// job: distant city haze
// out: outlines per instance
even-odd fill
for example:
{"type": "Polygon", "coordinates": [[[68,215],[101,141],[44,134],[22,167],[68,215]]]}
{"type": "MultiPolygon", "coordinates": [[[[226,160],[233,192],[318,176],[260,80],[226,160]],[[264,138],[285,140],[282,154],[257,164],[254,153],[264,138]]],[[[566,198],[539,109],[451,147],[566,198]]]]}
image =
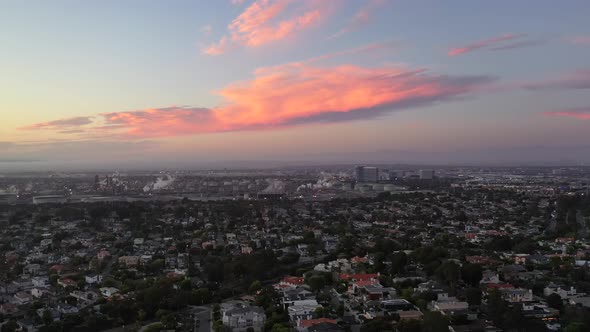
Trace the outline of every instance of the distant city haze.
{"type": "Polygon", "coordinates": [[[561,1],[557,11],[555,1],[453,1],[453,5],[440,1],[347,0],[167,1],[102,1],[98,3],[59,0],[30,3],[3,2],[0,19],[0,171],[99,169],[208,168],[249,168],[337,164],[515,165],[590,165],[590,25],[587,18],[590,1],[561,1]]]}

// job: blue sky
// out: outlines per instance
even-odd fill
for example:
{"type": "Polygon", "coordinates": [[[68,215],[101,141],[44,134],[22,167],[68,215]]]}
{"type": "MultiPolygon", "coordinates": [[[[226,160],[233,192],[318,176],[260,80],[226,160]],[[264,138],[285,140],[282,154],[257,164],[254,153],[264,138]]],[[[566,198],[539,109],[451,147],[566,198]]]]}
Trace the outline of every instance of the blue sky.
{"type": "MultiPolygon", "coordinates": [[[[0,102],[0,153],[8,159],[37,159],[59,162],[89,161],[98,149],[112,151],[101,158],[130,163],[146,162],[155,154],[197,163],[204,158],[187,159],[187,150],[206,156],[205,160],[297,160],[308,156],[350,153],[351,159],[360,158],[358,153],[373,152],[381,159],[382,151],[452,152],[464,161],[478,162],[477,150],[493,149],[499,161],[513,157],[500,151],[531,148],[525,160],[540,161],[548,152],[536,153],[540,145],[548,151],[570,147],[571,155],[558,157],[580,161],[590,139],[590,63],[590,24],[587,19],[589,1],[490,1],[316,0],[206,1],[0,1],[0,89],[4,92],[0,102]]],[[[402,162],[403,157],[391,152],[391,159],[402,162]]],[[[449,161],[438,155],[430,162],[449,161]]]]}

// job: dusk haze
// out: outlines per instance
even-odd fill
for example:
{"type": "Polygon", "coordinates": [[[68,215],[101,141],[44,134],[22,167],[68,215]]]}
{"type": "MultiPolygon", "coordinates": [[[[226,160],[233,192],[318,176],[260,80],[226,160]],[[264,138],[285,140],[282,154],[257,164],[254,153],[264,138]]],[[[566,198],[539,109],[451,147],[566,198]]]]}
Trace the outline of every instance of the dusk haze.
{"type": "Polygon", "coordinates": [[[0,332],[590,332],[590,0],[0,0],[0,332]]]}
{"type": "Polygon", "coordinates": [[[586,163],[590,162],[590,100],[590,28],[587,17],[589,1],[404,1],[385,0],[139,1],[6,1],[0,1],[1,87],[0,168],[21,167],[33,169],[104,166],[139,167],[146,161],[162,167],[198,167],[215,164],[249,162],[291,163],[296,162],[337,163],[362,160],[397,162],[492,164],[586,163]]]}

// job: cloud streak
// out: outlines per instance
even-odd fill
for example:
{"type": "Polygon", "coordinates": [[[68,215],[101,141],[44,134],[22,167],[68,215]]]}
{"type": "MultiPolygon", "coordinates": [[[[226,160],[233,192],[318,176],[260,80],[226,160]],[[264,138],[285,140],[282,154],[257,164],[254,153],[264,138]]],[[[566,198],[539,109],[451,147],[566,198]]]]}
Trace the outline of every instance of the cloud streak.
{"type": "Polygon", "coordinates": [[[535,90],[571,90],[590,89],[590,69],[580,69],[556,78],[538,82],[527,83],[522,86],[526,89],[535,90]]]}
{"type": "Polygon", "coordinates": [[[202,52],[209,55],[221,55],[237,45],[247,47],[257,47],[288,38],[321,22],[329,13],[331,6],[331,1],[311,0],[307,1],[285,0],[257,0],[250,5],[236,18],[228,26],[228,33],[222,37],[219,41],[208,46],[202,52]]]}
{"type": "MultiPolygon", "coordinates": [[[[218,132],[271,129],[291,126],[375,118],[391,111],[403,110],[458,98],[477,92],[494,79],[486,76],[458,76],[436,75],[423,68],[412,69],[387,66],[370,68],[351,65],[321,66],[311,63],[291,63],[280,66],[267,67],[256,70],[252,79],[231,84],[217,92],[225,100],[221,106],[213,108],[173,107],[124,112],[103,113],[96,116],[96,121],[79,136],[90,135],[139,139],[153,137],[167,137],[218,132]]],[[[27,129],[44,128],[42,124],[27,126],[27,129]]]]}
{"type": "Polygon", "coordinates": [[[534,46],[544,43],[542,40],[528,40],[524,34],[506,34],[503,35],[475,42],[462,46],[449,49],[447,53],[450,56],[458,56],[480,50],[499,51],[516,49],[534,46]]]}
{"type": "Polygon", "coordinates": [[[18,129],[29,130],[36,130],[41,129],[54,130],[67,131],[72,130],[75,128],[90,124],[92,123],[92,117],[83,116],[79,117],[75,117],[57,120],[46,122],[39,123],[32,125],[23,127],[18,129]]]}
{"type": "Polygon", "coordinates": [[[571,108],[557,111],[553,111],[542,113],[547,116],[558,117],[564,117],[577,119],[582,120],[590,120],[590,107],[584,107],[580,108],[571,108]]]}
{"type": "Polygon", "coordinates": [[[345,34],[358,29],[363,26],[371,22],[372,17],[375,11],[388,4],[392,2],[389,0],[370,0],[356,12],[354,16],[350,20],[347,25],[340,30],[338,32],[331,36],[331,38],[337,38],[345,34]]]}
{"type": "Polygon", "coordinates": [[[590,36],[575,36],[573,37],[567,38],[567,41],[572,44],[577,45],[590,45],[590,36]]]}

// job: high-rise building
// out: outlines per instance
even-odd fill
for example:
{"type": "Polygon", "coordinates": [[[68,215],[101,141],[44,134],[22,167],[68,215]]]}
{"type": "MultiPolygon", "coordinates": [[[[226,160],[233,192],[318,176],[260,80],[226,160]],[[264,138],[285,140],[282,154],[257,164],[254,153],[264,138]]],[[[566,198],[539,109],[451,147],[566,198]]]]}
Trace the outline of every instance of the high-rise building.
{"type": "Polygon", "coordinates": [[[434,170],[421,170],[420,169],[419,174],[420,179],[425,180],[430,180],[434,178],[434,170]]]}
{"type": "Polygon", "coordinates": [[[379,179],[379,170],[377,167],[359,166],[355,168],[355,177],[357,181],[357,182],[368,183],[374,183],[378,181],[379,179]]]}

